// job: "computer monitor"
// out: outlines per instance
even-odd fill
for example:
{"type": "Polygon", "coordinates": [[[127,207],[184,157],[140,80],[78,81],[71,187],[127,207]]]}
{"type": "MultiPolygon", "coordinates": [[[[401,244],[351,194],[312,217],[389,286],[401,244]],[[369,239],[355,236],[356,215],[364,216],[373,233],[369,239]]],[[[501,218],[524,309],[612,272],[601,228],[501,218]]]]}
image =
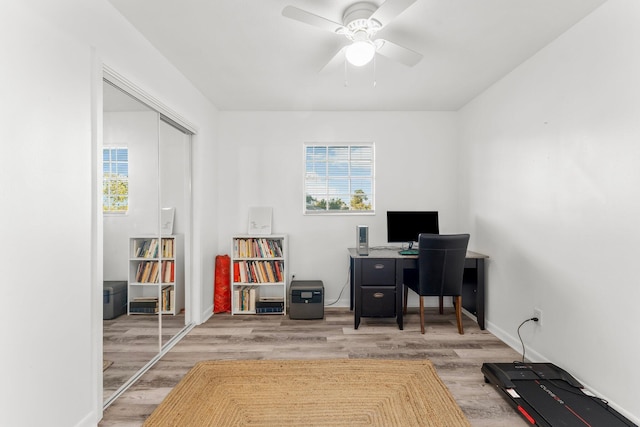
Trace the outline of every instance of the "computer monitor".
{"type": "Polygon", "coordinates": [[[390,243],[408,243],[410,249],[413,245],[413,243],[418,241],[418,236],[422,233],[439,234],[438,211],[387,211],[387,241],[390,243]]]}

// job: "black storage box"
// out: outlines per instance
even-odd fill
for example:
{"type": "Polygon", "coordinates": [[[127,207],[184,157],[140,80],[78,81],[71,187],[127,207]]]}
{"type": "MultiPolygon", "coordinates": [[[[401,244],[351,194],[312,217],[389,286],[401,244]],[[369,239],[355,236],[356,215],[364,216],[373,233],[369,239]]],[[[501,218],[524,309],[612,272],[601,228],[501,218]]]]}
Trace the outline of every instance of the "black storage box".
{"type": "Polygon", "coordinates": [[[292,281],[290,288],[289,299],[290,303],[289,308],[289,317],[292,319],[322,319],[324,316],[324,291],[323,282],[318,280],[310,280],[308,281],[292,281]]]}
{"type": "Polygon", "coordinates": [[[108,320],[113,319],[125,313],[127,308],[127,281],[104,281],[103,286],[103,320],[108,320]]]}

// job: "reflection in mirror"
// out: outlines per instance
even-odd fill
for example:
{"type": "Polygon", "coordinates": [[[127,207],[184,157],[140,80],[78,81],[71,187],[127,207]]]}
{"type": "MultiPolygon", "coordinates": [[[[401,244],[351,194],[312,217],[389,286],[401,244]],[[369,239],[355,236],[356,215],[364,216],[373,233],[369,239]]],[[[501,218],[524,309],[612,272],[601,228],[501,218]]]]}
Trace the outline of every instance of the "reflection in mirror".
{"type": "Polygon", "coordinates": [[[162,207],[161,222],[161,231],[169,249],[165,252],[166,258],[163,262],[163,273],[161,303],[161,315],[162,345],[164,345],[185,327],[185,246],[185,239],[188,235],[187,231],[189,214],[188,179],[190,169],[189,165],[190,157],[188,157],[190,136],[162,120],[159,126],[160,203],[162,207]]]}
{"type": "Polygon", "coordinates": [[[145,267],[152,267],[153,263],[144,259],[144,253],[137,253],[139,249],[159,235],[159,172],[158,155],[159,139],[158,132],[159,114],[107,82],[103,83],[103,203],[109,206],[103,216],[103,277],[105,284],[103,327],[103,394],[106,401],[136,373],[160,352],[160,317],[155,314],[132,314],[127,301],[139,298],[157,298],[158,286],[143,278],[145,267]]]}

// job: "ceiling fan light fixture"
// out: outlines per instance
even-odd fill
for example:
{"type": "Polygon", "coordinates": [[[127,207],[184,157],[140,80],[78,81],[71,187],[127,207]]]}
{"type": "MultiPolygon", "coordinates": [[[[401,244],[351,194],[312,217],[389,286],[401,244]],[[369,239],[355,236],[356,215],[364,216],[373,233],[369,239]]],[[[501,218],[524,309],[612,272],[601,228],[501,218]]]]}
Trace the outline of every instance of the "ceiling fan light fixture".
{"type": "Polygon", "coordinates": [[[372,42],[367,40],[368,41],[355,41],[350,45],[346,48],[345,55],[348,62],[353,65],[358,67],[363,66],[370,62],[373,58],[375,54],[376,50],[376,46],[372,42]]]}

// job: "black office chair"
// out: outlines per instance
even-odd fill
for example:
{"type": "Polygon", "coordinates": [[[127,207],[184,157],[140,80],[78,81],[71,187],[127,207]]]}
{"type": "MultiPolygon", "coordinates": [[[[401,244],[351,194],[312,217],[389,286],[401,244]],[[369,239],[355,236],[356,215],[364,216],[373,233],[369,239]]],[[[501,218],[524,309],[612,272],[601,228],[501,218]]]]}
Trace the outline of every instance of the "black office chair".
{"type": "Polygon", "coordinates": [[[470,234],[447,235],[429,234],[420,234],[419,239],[418,271],[406,270],[404,280],[404,310],[406,314],[408,290],[410,288],[420,296],[420,310],[421,334],[425,334],[424,317],[424,296],[439,296],[439,312],[443,314],[443,296],[453,296],[459,334],[464,334],[461,315],[463,274],[466,254],[470,234]]]}

